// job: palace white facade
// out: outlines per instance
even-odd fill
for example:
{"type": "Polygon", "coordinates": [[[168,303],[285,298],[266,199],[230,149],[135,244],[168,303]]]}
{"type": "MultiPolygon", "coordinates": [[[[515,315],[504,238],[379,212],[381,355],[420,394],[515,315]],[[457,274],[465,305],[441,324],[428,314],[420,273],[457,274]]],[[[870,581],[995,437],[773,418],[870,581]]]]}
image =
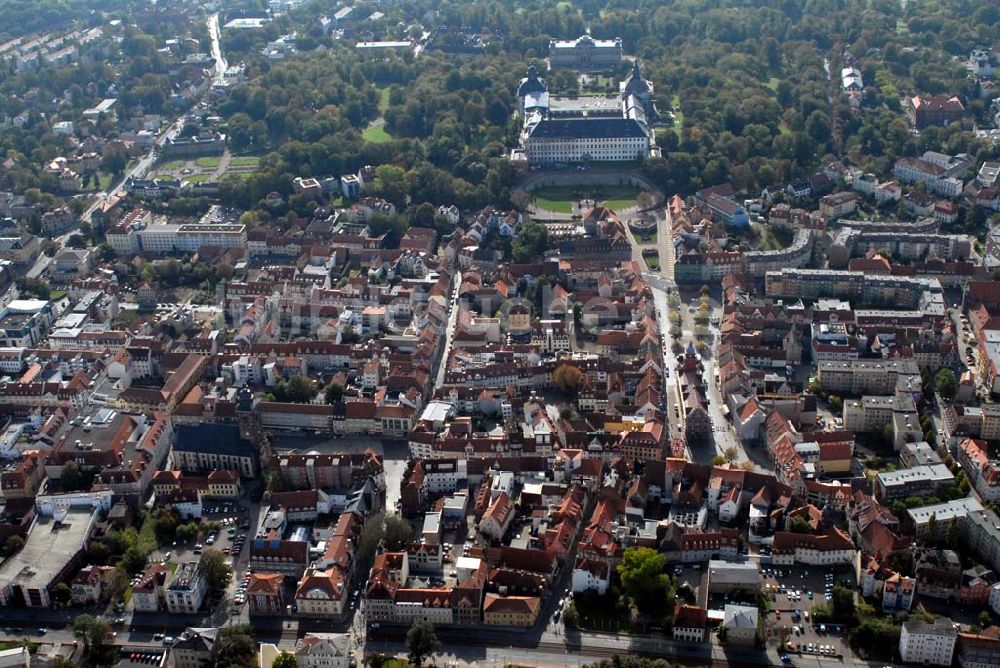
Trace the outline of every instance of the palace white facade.
{"type": "Polygon", "coordinates": [[[589,70],[614,67],[620,64],[623,59],[622,39],[618,38],[611,40],[596,40],[585,34],[574,40],[551,40],[549,46],[549,68],[564,67],[589,70]]]}

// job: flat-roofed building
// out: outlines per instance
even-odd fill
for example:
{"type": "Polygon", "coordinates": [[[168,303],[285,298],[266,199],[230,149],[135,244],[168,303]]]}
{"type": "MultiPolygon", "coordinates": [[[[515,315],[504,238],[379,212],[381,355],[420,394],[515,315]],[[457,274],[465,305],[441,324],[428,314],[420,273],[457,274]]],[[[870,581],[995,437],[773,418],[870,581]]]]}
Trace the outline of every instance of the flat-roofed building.
{"type": "Polygon", "coordinates": [[[757,592],[760,586],[759,568],[756,562],[748,561],[713,560],[708,561],[709,593],[727,593],[737,589],[746,589],[757,592]]]}
{"type": "Polygon", "coordinates": [[[904,663],[947,666],[951,666],[958,633],[949,618],[939,618],[930,623],[918,620],[909,620],[903,623],[899,643],[899,653],[904,663]]]}
{"type": "Polygon", "coordinates": [[[23,548],[0,565],[0,604],[13,605],[21,602],[28,607],[46,608],[51,606],[50,589],[68,574],[80,560],[93,529],[96,519],[96,511],[90,508],[71,508],[52,517],[39,515],[30,531],[23,548]]]}
{"type": "Polygon", "coordinates": [[[197,562],[187,562],[179,566],[165,592],[167,608],[171,613],[179,613],[190,614],[197,613],[201,607],[207,590],[207,582],[197,562]]]}
{"type": "Polygon", "coordinates": [[[935,491],[942,486],[954,483],[954,476],[945,464],[933,464],[898,470],[879,472],[876,476],[874,487],[875,496],[882,502],[905,498],[931,495],[935,491]]]}

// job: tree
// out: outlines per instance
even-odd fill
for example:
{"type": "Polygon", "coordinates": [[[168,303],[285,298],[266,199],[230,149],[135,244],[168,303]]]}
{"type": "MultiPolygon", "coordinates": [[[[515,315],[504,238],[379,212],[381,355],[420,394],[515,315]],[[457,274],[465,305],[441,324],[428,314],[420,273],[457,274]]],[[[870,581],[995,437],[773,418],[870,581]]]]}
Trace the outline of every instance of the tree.
{"type": "Polygon", "coordinates": [[[102,579],[101,595],[103,600],[108,601],[116,601],[121,599],[124,594],[129,583],[129,577],[122,568],[115,568],[105,573],[102,579]]]}
{"type": "Polygon", "coordinates": [[[20,536],[15,534],[8,537],[5,542],[2,549],[2,556],[6,558],[16,553],[22,549],[24,545],[24,539],[20,536]]]}
{"type": "Polygon", "coordinates": [[[64,582],[60,582],[53,587],[52,592],[52,597],[54,601],[63,604],[69,602],[72,596],[72,589],[64,582]]]}
{"type": "Polygon", "coordinates": [[[961,541],[961,534],[958,523],[955,518],[950,521],[946,537],[946,545],[948,549],[957,550],[961,541]]]}
{"type": "Polygon", "coordinates": [[[272,663],[272,668],[298,668],[298,663],[294,654],[287,651],[282,651],[274,660],[272,663]]]}
{"type": "Polygon", "coordinates": [[[554,385],[564,394],[568,394],[577,389],[583,377],[583,373],[577,367],[567,364],[562,364],[554,370],[552,376],[554,385]]]}
{"type": "Polygon", "coordinates": [[[388,662],[388,657],[385,655],[377,652],[366,658],[366,665],[370,668],[384,668],[388,662]]]}
{"type": "Polygon", "coordinates": [[[203,552],[199,562],[199,567],[203,574],[210,590],[219,591],[223,589],[228,585],[231,574],[231,568],[226,564],[224,556],[220,551],[213,549],[208,549],[203,552]]]}
{"type": "Polygon", "coordinates": [[[719,466],[727,463],[726,458],[722,455],[716,455],[710,460],[710,464],[714,466],[719,466]]]}
{"type": "Polygon", "coordinates": [[[62,490],[67,492],[72,491],[77,491],[81,490],[83,483],[83,477],[80,471],[79,466],[75,461],[68,461],[63,467],[59,480],[62,490]]]}
{"type": "Polygon", "coordinates": [[[543,255],[548,246],[547,228],[542,224],[532,221],[523,225],[518,235],[512,243],[511,251],[513,262],[524,263],[538,261],[543,255]]]}
{"type": "Polygon", "coordinates": [[[737,447],[731,446],[724,451],[724,456],[727,463],[734,463],[738,458],[738,452],[737,447]]]}
{"type": "Polygon", "coordinates": [[[296,375],[289,379],[279,382],[277,389],[280,400],[295,403],[308,403],[316,395],[316,390],[311,380],[301,375],[296,375]]]}
{"type": "Polygon", "coordinates": [[[198,525],[192,522],[179,525],[175,531],[175,536],[177,540],[185,543],[193,540],[199,535],[199,529],[198,525]]]}
{"type": "Polygon", "coordinates": [[[936,514],[932,514],[929,518],[927,524],[927,535],[933,540],[937,538],[937,521],[936,514]]]}
{"type": "Polygon", "coordinates": [[[224,626],[219,632],[212,650],[213,668],[246,668],[257,665],[256,656],[257,652],[256,645],[249,626],[245,625],[224,626]]]}
{"type": "Polygon", "coordinates": [[[265,474],[266,486],[267,490],[273,494],[285,491],[285,484],[280,474],[276,472],[270,472],[265,474]]]}
{"type": "Polygon", "coordinates": [[[106,565],[110,556],[110,550],[102,543],[97,541],[93,541],[89,543],[87,551],[88,555],[88,561],[93,564],[98,565],[106,565]]]}
{"type": "Polygon", "coordinates": [[[400,551],[409,543],[413,535],[413,528],[409,521],[398,515],[392,514],[386,516],[385,520],[384,543],[388,551],[400,551]]]}
{"type": "Polygon", "coordinates": [[[155,513],[152,519],[154,523],[154,530],[158,543],[161,545],[174,540],[179,523],[179,517],[173,510],[167,509],[161,509],[155,513]]]}
{"type": "Polygon", "coordinates": [[[407,632],[406,640],[409,662],[419,668],[428,657],[439,649],[441,645],[430,624],[423,622],[415,622],[407,632]]]}
{"type": "Polygon", "coordinates": [[[984,610],[979,613],[978,619],[979,625],[985,628],[992,626],[992,617],[988,610],[984,610]]]}
{"type": "Polygon", "coordinates": [[[807,534],[812,532],[812,528],[807,520],[800,516],[789,517],[786,523],[786,531],[803,534],[807,534]]]}
{"type": "Polygon", "coordinates": [[[955,374],[951,369],[943,368],[935,375],[935,391],[946,399],[952,399],[956,393],[957,383],[955,374]]]}
{"type": "Polygon", "coordinates": [[[91,664],[99,664],[110,663],[110,656],[114,651],[113,646],[109,645],[108,641],[112,634],[111,626],[106,622],[90,615],[76,615],[73,621],[74,634],[82,638],[84,645],[84,652],[91,664]]]}
{"type": "Polygon", "coordinates": [[[624,551],[623,558],[617,569],[625,594],[634,602],[640,611],[655,611],[664,600],[669,588],[669,577],[664,571],[666,564],[666,556],[651,548],[642,547],[638,548],[629,548],[624,551]]]}
{"type": "Polygon", "coordinates": [[[325,390],[325,397],[327,404],[334,404],[340,401],[343,397],[344,389],[341,385],[332,382],[325,390]]]}
{"type": "Polygon", "coordinates": [[[563,616],[564,625],[569,628],[577,628],[579,621],[579,614],[575,602],[571,600],[567,604],[563,616]]]}
{"type": "Polygon", "coordinates": [[[66,242],[67,246],[73,249],[85,249],[87,246],[87,242],[83,235],[76,234],[69,237],[66,242]]]}
{"type": "Polygon", "coordinates": [[[835,585],[832,590],[832,606],[833,614],[839,619],[846,620],[855,618],[855,603],[853,591],[845,587],[835,585]]]}
{"type": "Polygon", "coordinates": [[[135,575],[143,571],[146,567],[147,557],[137,546],[131,546],[124,551],[119,565],[130,575],[135,575]]]}

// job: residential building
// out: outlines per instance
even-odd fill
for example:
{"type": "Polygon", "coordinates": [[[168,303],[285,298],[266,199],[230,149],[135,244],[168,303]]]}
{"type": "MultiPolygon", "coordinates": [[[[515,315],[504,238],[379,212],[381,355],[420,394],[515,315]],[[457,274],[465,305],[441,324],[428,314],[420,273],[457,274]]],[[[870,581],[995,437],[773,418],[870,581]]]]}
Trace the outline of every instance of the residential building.
{"type": "Polygon", "coordinates": [[[753,645],[757,642],[760,617],[758,608],[749,606],[732,604],[725,604],[724,613],[721,627],[724,631],[724,642],[736,644],[753,645]]]}
{"type": "Polygon", "coordinates": [[[944,96],[918,95],[907,99],[906,111],[911,123],[918,129],[923,129],[932,125],[942,126],[961,121],[965,108],[958,96],[944,96]]]}
{"type": "Polygon", "coordinates": [[[157,612],[163,608],[166,600],[165,589],[172,576],[172,572],[165,566],[161,564],[154,564],[147,569],[137,584],[132,587],[132,602],[135,612],[157,612]]]}
{"type": "Polygon", "coordinates": [[[699,643],[704,642],[707,623],[707,610],[697,606],[684,604],[675,607],[672,630],[673,638],[683,642],[692,642],[699,643]]]}
{"type": "Polygon", "coordinates": [[[826,534],[820,535],[775,531],[772,552],[773,563],[783,565],[804,564],[818,566],[853,563],[858,553],[852,539],[835,527],[826,534]]]}
{"type": "Polygon", "coordinates": [[[207,581],[197,562],[187,562],[180,564],[165,592],[167,609],[170,613],[181,614],[193,614],[199,612],[207,592],[207,581]]]}
{"type": "Polygon", "coordinates": [[[954,484],[954,476],[945,464],[934,464],[893,471],[881,471],[875,476],[874,491],[876,498],[883,502],[917,496],[931,496],[940,486],[954,484]]]}
{"type": "Polygon", "coordinates": [[[279,616],[284,614],[283,587],[284,575],[279,573],[264,573],[256,572],[251,575],[245,590],[250,616],[279,616]]]}
{"type": "Polygon", "coordinates": [[[483,620],[486,625],[529,628],[534,625],[541,607],[541,601],[538,597],[526,596],[501,596],[490,593],[486,593],[483,604],[483,620]]]}
{"type": "Polygon", "coordinates": [[[1000,664],[1000,627],[991,626],[976,633],[958,633],[957,640],[957,661],[960,668],[991,668],[1000,664]]]}
{"type": "Polygon", "coordinates": [[[298,614],[303,617],[326,618],[338,617],[343,613],[349,591],[344,572],[336,566],[324,570],[307,569],[299,583],[295,593],[295,602],[298,614]]]}
{"type": "Polygon", "coordinates": [[[299,668],[348,668],[352,660],[350,649],[350,639],[348,634],[328,633],[307,633],[298,640],[295,649],[295,655],[299,668]]]}
{"type": "Polygon", "coordinates": [[[949,618],[941,617],[930,623],[920,620],[907,620],[902,625],[899,646],[899,652],[903,662],[924,665],[951,666],[957,638],[957,632],[949,618]]]}
{"type": "Polygon", "coordinates": [[[1000,498],[1000,461],[990,458],[988,444],[985,440],[966,438],[960,441],[957,448],[957,459],[982,500],[992,503],[997,503],[1000,498]]]}

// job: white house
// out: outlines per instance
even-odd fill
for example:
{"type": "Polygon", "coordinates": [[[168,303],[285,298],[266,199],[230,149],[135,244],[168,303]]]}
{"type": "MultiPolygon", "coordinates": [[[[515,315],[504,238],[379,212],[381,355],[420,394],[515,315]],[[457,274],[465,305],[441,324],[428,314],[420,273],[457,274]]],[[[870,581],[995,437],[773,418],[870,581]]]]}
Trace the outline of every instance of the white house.
{"type": "Polygon", "coordinates": [[[189,562],[180,565],[175,573],[173,580],[165,590],[167,607],[170,613],[198,613],[207,591],[207,585],[206,580],[197,562],[189,562]]]}
{"type": "Polygon", "coordinates": [[[497,542],[501,540],[514,516],[514,503],[504,490],[492,502],[480,522],[478,527],[481,534],[497,542]]]}
{"type": "Polygon", "coordinates": [[[674,640],[686,642],[704,642],[707,619],[707,610],[698,606],[686,605],[679,605],[675,610],[672,631],[674,640]]]}
{"type": "Polygon", "coordinates": [[[718,506],[719,520],[723,522],[730,522],[736,519],[740,512],[742,505],[742,487],[739,485],[734,485],[722,495],[718,502],[718,506]]]}
{"type": "Polygon", "coordinates": [[[295,600],[298,614],[303,617],[335,617],[340,615],[347,597],[348,589],[345,583],[343,574],[339,568],[335,566],[323,571],[312,569],[307,570],[300,581],[295,594],[295,600]]]}
{"type": "Polygon", "coordinates": [[[899,643],[899,652],[904,663],[947,666],[951,666],[957,637],[957,632],[949,618],[938,618],[932,623],[915,620],[910,620],[903,623],[899,643]]]}
{"type": "Polygon", "coordinates": [[[1000,615],[1000,581],[992,586],[988,601],[989,608],[996,614],[1000,615]]]}
{"type": "Polygon", "coordinates": [[[755,398],[751,396],[738,410],[734,412],[733,423],[739,437],[742,442],[755,442],[760,440],[761,428],[766,420],[766,414],[755,398]]]}
{"type": "Polygon", "coordinates": [[[606,592],[609,585],[610,569],[607,563],[598,560],[583,558],[578,558],[572,574],[572,589],[574,593],[593,590],[602,595],[606,592]]]}
{"type": "Polygon", "coordinates": [[[299,668],[348,668],[350,662],[349,639],[348,634],[328,633],[308,633],[296,644],[295,655],[299,668]]]}
{"type": "Polygon", "coordinates": [[[840,564],[853,564],[857,550],[850,538],[835,527],[827,534],[822,535],[802,534],[787,532],[775,532],[772,559],[774,565],[786,565],[803,564],[821,566],[840,564]]]}

